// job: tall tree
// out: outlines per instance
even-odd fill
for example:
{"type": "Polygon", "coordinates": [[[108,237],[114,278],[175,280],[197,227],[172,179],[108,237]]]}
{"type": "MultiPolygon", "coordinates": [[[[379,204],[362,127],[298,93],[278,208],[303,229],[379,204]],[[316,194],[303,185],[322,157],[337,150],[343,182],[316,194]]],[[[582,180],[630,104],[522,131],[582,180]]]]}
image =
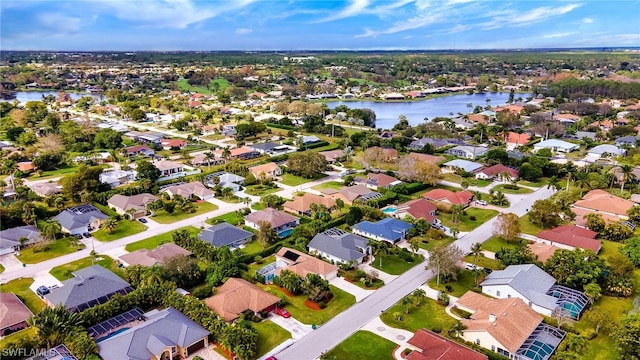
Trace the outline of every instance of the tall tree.
{"type": "Polygon", "coordinates": [[[500,213],[493,225],[493,234],[499,237],[508,242],[509,242],[515,239],[519,236],[521,230],[520,229],[519,217],[513,213],[500,213]]]}
{"type": "Polygon", "coordinates": [[[540,224],[544,228],[551,227],[555,226],[560,223],[562,219],[561,217],[562,209],[558,203],[551,199],[545,199],[543,200],[537,200],[533,205],[529,212],[529,216],[530,220],[534,223],[540,224]]]}
{"type": "Polygon", "coordinates": [[[81,315],[77,313],[72,313],[61,305],[52,308],[46,307],[28,320],[28,324],[36,329],[37,336],[43,344],[49,348],[65,342],[66,339],[83,330],[83,319],[81,315]]]}
{"type": "Polygon", "coordinates": [[[262,221],[258,223],[258,229],[257,238],[260,243],[265,247],[272,243],[277,239],[277,235],[272,228],[270,223],[266,221],[262,221]]]}
{"type": "Polygon", "coordinates": [[[426,269],[436,273],[438,286],[439,286],[440,278],[456,280],[460,261],[464,255],[463,251],[455,245],[445,247],[441,246],[434,247],[429,253],[429,257],[426,269]]]}

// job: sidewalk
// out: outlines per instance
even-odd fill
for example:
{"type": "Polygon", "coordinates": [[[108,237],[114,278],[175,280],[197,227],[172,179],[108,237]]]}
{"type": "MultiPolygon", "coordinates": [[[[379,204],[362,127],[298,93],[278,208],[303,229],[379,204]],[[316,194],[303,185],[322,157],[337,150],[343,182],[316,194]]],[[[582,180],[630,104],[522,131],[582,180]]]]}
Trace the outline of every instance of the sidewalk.
{"type": "Polygon", "coordinates": [[[379,316],[373,319],[373,320],[362,327],[361,330],[366,330],[393,342],[399,346],[394,353],[394,359],[398,360],[402,359],[402,352],[405,348],[410,347],[407,342],[414,334],[408,331],[391,327],[383,323],[379,316]]]}
{"type": "Polygon", "coordinates": [[[341,277],[337,277],[329,281],[330,284],[335,286],[338,288],[355,296],[357,302],[361,301],[373,293],[376,290],[367,290],[360,287],[347,281],[341,277]]]}

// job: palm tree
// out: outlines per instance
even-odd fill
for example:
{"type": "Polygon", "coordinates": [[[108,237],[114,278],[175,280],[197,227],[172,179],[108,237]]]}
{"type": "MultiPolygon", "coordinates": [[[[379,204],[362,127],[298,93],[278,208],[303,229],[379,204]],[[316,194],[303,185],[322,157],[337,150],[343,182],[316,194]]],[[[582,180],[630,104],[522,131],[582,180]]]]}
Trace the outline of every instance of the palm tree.
{"type": "Polygon", "coordinates": [[[116,230],[118,223],[118,222],[117,218],[113,217],[108,217],[103,223],[102,227],[107,234],[112,234],[116,230]]]}
{"type": "Polygon", "coordinates": [[[624,186],[626,182],[633,181],[635,178],[635,174],[633,174],[633,170],[634,170],[633,166],[627,164],[620,166],[620,170],[622,174],[621,183],[621,192],[625,191],[624,190],[624,186]]]}
{"type": "Polygon", "coordinates": [[[373,253],[374,257],[379,259],[379,266],[381,269],[382,265],[382,258],[383,256],[388,254],[387,248],[383,243],[377,242],[372,243],[377,245],[372,246],[374,247],[373,253]]]}
{"type": "Polygon", "coordinates": [[[61,196],[57,196],[54,200],[53,202],[55,207],[59,209],[60,209],[64,208],[65,204],[65,201],[63,197],[61,196]]]}
{"type": "Polygon", "coordinates": [[[556,191],[560,190],[561,187],[558,180],[557,175],[556,177],[555,175],[548,179],[547,187],[548,189],[552,189],[556,191]]]}
{"type": "Polygon", "coordinates": [[[37,335],[41,342],[50,348],[64,342],[68,338],[79,331],[83,331],[83,318],[80,314],[71,312],[61,305],[59,305],[54,308],[46,307],[38,313],[27,320],[28,324],[36,330],[37,335]]]}
{"type": "Polygon", "coordinates": [[[252,202],[250,197],[243,197],[242,200],[241,200],[244,205],[248,207],[251,203],[252,202]]]}
{"type": "Polygon", "coordinates": [[[574,179],[574,184],[578,187],[580,188],[580,197],[582,197],[583,192],[584,188],[589,188],[588,175],[586,171],[579,171],[575,174],[574,179]]]}
{"type": "Polygon", "coordinates": [[[418,253],[418,251],[420,248],[420,246],[419,245],[421,241],[418,237],[414,237],[408,240],[408,241],[410,248],[414,253],[418,253]]]}
{"type": "Polygon", "coordinates": [[[411,307],[413,304],[412,300],[410,296],[406,296],[401,300],[401,304],[403,307],[404,314],[409,314],[411,307]]]}
{"type": "Polygon", "coordinates": [[[56,236],[61,232],[61,228],[60,224],[56,221],[51,219],[47,219],[44,223],[41,230],[43,235],[46,240],[55,240],[56,236]]]}
{"type": "MultiPolygon", "coordinates": [[[[482,244],[477,242],[477,243],[472,244],[470,251],[470,255],[473,256],[474,260],[474,268],[475,268],[477,264],[477,260],[478,256],[482,255],[482,244]]],[[[478,286],[478,281],[477,272],[474,271],[476,287],[478,286]]]]}
{"type": "Polygon", "coordinates": [[[414,306],[421,306],[421,305],[427,298],[426,292],[422,289],[416,289],[410,296],[413,302],[414,306]]]}
{"type": "Polygon", "coordinates": [[[464,209],[464,206],[461,204],[454,204],[456,205],[452,205],[450,209],[452,216],[452,222],[456,223],[460,222],[460,216],[462,213],[464,209]]]}
{"type": "Polygon", "coordinates": [[[229,187],[225,187],[221,189],[221,194],[228,200],[231,195],[233,195],[233,189],[229,187]]]}
{"type": "Polygon", "coordinates": [[[79,194],[80,196],[80,201],[83,203],[87,203],[91,202],[92,198],[92,194],[88,191],[84,190],[79,194]]]}
{"type": "Polygon", "coordinates": [[[222,151],[222,156],[224,159],[226,164],[230,158],[231,154],[231,152],[228,146],[226,147],[224,147],[222,151]]]}
{"type": "Polygon", "coordinates": [[[215,155],[211,152],[208,152],[204,153],[205,158],[207,161],[208,167],[209,172],[210,170],[211,164],[211,160],[215,159],[215,155]]]}

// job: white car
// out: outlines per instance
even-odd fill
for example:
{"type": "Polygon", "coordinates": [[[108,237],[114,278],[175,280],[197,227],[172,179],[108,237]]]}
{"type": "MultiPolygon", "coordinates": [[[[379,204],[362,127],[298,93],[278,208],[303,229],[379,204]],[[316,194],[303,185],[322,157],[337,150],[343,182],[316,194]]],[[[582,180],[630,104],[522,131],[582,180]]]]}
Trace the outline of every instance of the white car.
{"type": "Polygon", "coordinates": [[[465,265],[465,269],[468,270],[474,270],[478,268],[476,265],[469,263],[468,263],[465,265]]]}
{"type": "Polygon", "coordinates": [[[476,204],[485,206],[487,205],[487,201],[483,200],[476,200],[476,204]]]}

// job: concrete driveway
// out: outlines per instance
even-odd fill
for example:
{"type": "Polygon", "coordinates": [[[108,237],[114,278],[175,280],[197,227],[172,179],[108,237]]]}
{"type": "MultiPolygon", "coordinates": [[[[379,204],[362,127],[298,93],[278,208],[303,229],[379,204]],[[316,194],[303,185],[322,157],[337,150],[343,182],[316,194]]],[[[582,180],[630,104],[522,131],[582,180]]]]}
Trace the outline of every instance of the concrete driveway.
{"type": "Polygon", "coordinates": [[[48,272],[40,272],[34,275],[34,281],[29,288],[35,293],[36,289],[41,286],[52,287],[61,287],[62,283],[52,275],[48,272]]]}
{"type": "Polygon", "coordinates": [[[284,318],[271,312],[267,318],[279,326],[290,332],[294,341],[298,340],[310,333],[313,332],[312,326],[300,322],[292,317],[284,318]]]}
{"type": "Polygon", "coordinates": [[[22,262],[19,261],[15,255],[16,254],[10,253],[12,254],[7,254],[0,256],[0,263],[5,269],[5,271],[9,271],[18,270],[23,267],[22,262]]]}
{"type": "Polygon", "coordinates": [[[337,277],[330,280],[329,283],[334,286],[355,296],[357,302],[361,301],[373,293],[376,290],[367,290],[347,281],[341,277],[337,277]]]}

